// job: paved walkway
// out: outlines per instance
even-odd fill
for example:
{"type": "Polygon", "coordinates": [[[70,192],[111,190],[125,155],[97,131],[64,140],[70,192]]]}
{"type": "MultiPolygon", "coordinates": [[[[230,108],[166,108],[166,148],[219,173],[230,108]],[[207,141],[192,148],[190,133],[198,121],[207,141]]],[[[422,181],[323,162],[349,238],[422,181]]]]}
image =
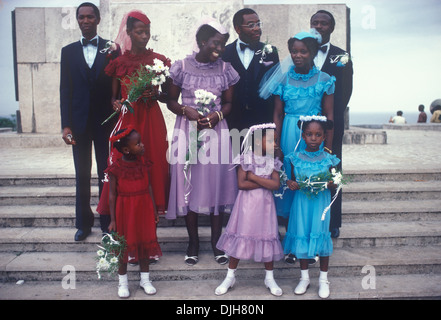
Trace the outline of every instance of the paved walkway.
{"type": "MultiPolygon", "coordinates": [[[[441,171],[441,131],[405,130],[387,130],[387,145],[343,145],[343,171],[392,171],[392,172],[423,170],[434,171],[441,171]]],[[[21,176],[50,174],[55,175],[73,175],[74,171],[71,147],[64,145],[61,139],[54,139],[56,146],[34,147],[26,147],[26,144],[21,143],[16,146],[0,142],[0,176],[16,175],[21,176]]],[[[13,133],[0,133],[2,140],[6,137],[16,138],[17,134],[13,133]]],[[[25,139],[27,135],[21,135],[21,139],[25,139]]]]}

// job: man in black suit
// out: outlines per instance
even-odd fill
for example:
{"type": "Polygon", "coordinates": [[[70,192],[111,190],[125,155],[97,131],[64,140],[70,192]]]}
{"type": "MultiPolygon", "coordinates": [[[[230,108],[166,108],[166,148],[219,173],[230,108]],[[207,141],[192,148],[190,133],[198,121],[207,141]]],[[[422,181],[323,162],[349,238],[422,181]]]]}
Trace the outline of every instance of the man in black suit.
{"type": "MultiPolygon", "coordinates": [[[[352,93],[353,83],[353,66],[348,53],[342,49],[331,44],[330,41],[331,34],[334,30],[335,26],[335,20],[333,16],[330,12],[323,10],[319,10],[310,18],[310,27],[315,29],[322,35],[322,42],[320,50],[314,60],[316,67],[322,71],[336,78],[334,98],[334,131],[332,152],[342,161],[342,143],[344,131],[344,115],[352,93]]],[[[330,226],[331,236],[335,238],[339,237],[339,229],[341,226],[341,209],[342,195],[341,191],[338,197],[331,207],[331,217],[330,226]]],[[[338,169],[342,168],[341,161],[338,169]]]]}
{"type": "MultiPolygon", "coordinates": [[[[74,238],[76,242],[83,240],[90,234],[94,221],[94,215],[91,209],[90,202],[91,193],[90,187],[92,160],[92,141],[94,146],[99,182],[99,189],[101,194],[104,176],[104,171],[107,165],[108,153],[108,140],[114,123],[100,124],[113,112],[111,101],[111,89],[112,79],[104,74],[104,69],[109,60],[108,52],[100,52],[108,42],[97,35],[97,27],[100,21],[100,12],[94,4],[85,2],[77,8],[76,16],[82,35],[81,40],[70,44],[62,48],[61,55],[60,90],[60,106],[63,135],[62,137],[66,144],[73,146],[73,154],[76,176],[76,225],[77,231],[74,238]]],[[[108,216],[102,216],[101,227],[105,232],[109,223],[104,219],[108,216]]]]}
{"type": "Polygon", "coordinates": [[[240,75],[240,81],[235,85],[232,109],[231,113],[226,117],[230,130],[234,128],[240,131],[256,124],[272,122],[273,116],[273,105],[270,99],[264,100],[259,97],[259,85],[262,78],[267,71],[273,66],[279,62],[278,52],[276,48],[272,46],[265,48],[265,44],[260,41],[262,24],[257,14],[253,9],[245,8],[238,11],[233,18],[233,25],[239,37],[240,38],[227,46],[222,56],[223,60],[231,63],[234,68],[240,75]]]}

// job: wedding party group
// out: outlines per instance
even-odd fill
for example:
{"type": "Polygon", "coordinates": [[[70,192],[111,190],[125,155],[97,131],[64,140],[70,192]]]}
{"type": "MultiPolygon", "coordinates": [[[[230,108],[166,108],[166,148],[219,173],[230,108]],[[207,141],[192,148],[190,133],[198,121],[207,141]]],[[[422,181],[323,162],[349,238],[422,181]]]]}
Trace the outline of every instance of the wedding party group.
{"type": "Polygon", "coordinates": [[[300,295],[305,293],[310,285],[308,267],[320,260],[319,297],[326,298],[331,294],[328,276],[329,258],[333,251],[332,238],[338,237],[341,224],[341,200],[343,180],[341,169],[344,114],[352,92],[352,62],[348,53],[329,42],[336,23],[331,11],[319,10],[310,17],[310,25],[287,40],[288,56],[280,60],[276,46],[260,41],[263,25],[254,9],[244,8],[235,13],[232,23],[238,38],[227,45],[232,35],[215,19],[204,19],[197,27],[193,49],[186,58],[173,62],[165,56],[147,48],[153,26],[144,11],[132,10],[124,15],[116,39],[102,39],[97,32],[101,17],[99,9],[92,3],[86,2],[77,7],[76,18],[82,34],[80,40],[63,47],[61,53],[60,105],[63,141],[72,147],[76,178],[76,241],[82,241],[90,235],[94,220],[91,198],[92,145],[94,150],[99,186],[99,201],[97,209],[104,238],[98,254],[97,272],[111,269],[118,273],[118,297],[130,297],[127,273],[127,264],[140,265],[140,285],[148,296],[157,292],[150,278],[150,266],[163,255],[156,234],[160,215],[171,220],[183,218],[188,232],[188,245],[182,262],[194,267],[199,261],[199,216],[208,215],[211,226],[211,244],[215,263],[228,266],[226,277],[214,291],[214,295],[224,295],[235,285],[237,268],[241,259],[263,263],[265,270],[264,284],[272,295],[279,296],[283,294],[274,277],[274,261],[284,260],[292,265],[299,259],[301,278],[293,293],[300,295]],[[159,102],[164,103],[176,118],[170,141],[159,102]],[[233,139],[231,132],[242,132],[233,139]],[[225,228],[224,217],[229,217],[225,228]]]}

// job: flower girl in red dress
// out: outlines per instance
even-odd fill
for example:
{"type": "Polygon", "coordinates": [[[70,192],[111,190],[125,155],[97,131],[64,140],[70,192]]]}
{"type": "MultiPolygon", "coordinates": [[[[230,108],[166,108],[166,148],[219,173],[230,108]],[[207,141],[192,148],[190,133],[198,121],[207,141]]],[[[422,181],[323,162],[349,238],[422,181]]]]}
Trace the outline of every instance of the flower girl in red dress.
{"type": "Polygon", "coordinates": [[[111,221],[109,227],[109,232],[114,231],[125,238],[127,246],[118,270],[119,278],[118,296],[125,299],[130,295],[128,287],[127,270],[127,263],[139,262],[141,274],[140,286],[144,289],[146,294],[155,294],[156,290],[149,279],[149,258],[153,256],[161,256],[162,254],[156,235],[156,224],[159,220],[149,180],[149,165],[145,163],[142,156],[145,151],[140,134],[130,126],[117,132],[109,139],[123,156],[107,168],[109,179],[109,200],[111,221]]]}

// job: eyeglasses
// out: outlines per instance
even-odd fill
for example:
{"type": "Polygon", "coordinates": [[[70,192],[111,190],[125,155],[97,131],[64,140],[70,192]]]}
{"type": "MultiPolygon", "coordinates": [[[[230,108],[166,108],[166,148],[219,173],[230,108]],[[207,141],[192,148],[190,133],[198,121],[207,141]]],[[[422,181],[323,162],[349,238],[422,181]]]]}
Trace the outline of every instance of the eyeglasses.
{"type": "Polygon", "coordinates": [[[257,28],[255,27],[261,28],[263,27],[263,23],[262,22],[259,22],[255,23],[250,23],[246,25],[242,25],[240,26],[246,27],[250,29],[252,29],[257,28]]]}

